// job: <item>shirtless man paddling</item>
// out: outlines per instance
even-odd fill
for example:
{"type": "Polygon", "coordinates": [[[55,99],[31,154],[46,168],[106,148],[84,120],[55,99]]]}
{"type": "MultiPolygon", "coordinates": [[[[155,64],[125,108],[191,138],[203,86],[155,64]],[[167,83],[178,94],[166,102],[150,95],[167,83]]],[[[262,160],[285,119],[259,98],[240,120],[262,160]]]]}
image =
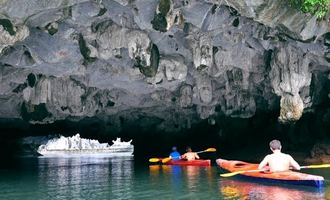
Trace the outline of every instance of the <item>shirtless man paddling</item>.
{"type": "Polygon", "coordinates": [[[273,172],[287,171],[291,169],[300,170],[300,166],[290,155],[282,153],[281,150],[282,147],[280,141],[276,140],[272,140],[269,145],[270,145],[270,148],[273,153],[266,156],[263,160],[259,165],[258,169],[263,169],[268,165],[270,171],[273,172]]]}
{"type": "Polygon", "coordinates": [[[191,151],[193,150],[189,147],[187,147],[187,153],[184,154],[184,156],[183,154],[181,158],[184,159],[188,160],[188,161],[197,159],[201,158],[197,155],[197,153],[191,151]]]}

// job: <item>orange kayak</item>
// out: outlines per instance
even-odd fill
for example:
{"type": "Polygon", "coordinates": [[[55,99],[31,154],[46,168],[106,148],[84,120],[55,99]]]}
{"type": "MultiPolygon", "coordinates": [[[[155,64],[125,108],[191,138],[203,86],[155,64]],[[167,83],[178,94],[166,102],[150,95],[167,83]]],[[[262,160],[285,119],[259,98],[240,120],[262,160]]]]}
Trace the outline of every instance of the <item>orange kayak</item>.
{"type": "MultiPolygon", "coordinates": [[[[322,187],[324,184],[324,178],[321,176],[312,175],[298,172],[291,171],[287,171],[285,172],[278,172],[274,173],[266,172],[247,172],[239,174],[239,176],[243,177],[257,180],[273,182],[291,184],[300,185],[304,185],[318,187],[322,187]]],[[[219,166],[224,169],[230,172],[242,171],[251,170],[257,170],[258,168],[258,164],[254,164],[241,161],[226,160],[222,159],[217,159],[216,161],[219,166]]]]}
{"type": "Polygon", "coordinates": [[[193,160],[189,161],[185,160],[170,160],[170,161],[163,164],[169,165],[173,165],[190,166],[210,166],[211,164],[211,160],[193,160]]]}

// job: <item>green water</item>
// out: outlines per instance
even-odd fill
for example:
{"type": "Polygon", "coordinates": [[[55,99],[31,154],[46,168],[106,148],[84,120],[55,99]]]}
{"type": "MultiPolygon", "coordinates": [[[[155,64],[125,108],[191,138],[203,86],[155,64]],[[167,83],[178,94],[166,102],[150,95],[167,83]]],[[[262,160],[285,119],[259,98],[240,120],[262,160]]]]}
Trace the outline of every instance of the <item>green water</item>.
{"type": "MultiPolygon", "coordinates": [[[[267,185],[260,183],[243,181],[236,178],[219,178],[221,171],[216,166],[208,167],[201,167],[185,166],[187,167],[173,166],[149,165],[143,160],[138,161],[132,158],[22,158],[8,164],[0,166],[0,199],[23,199],[25,200],[46,199],[152,199],[250,199],[261,200],[265,199],[274,200],[305,200],[325,199],[329,198],[330,189],[330,185],[320,190],[310,187],[282,185],[267,185]]],[[[330,178],[330,174],[328,169],[313,171],[303,171],[325,176],[326,180],[330,178]]]]}

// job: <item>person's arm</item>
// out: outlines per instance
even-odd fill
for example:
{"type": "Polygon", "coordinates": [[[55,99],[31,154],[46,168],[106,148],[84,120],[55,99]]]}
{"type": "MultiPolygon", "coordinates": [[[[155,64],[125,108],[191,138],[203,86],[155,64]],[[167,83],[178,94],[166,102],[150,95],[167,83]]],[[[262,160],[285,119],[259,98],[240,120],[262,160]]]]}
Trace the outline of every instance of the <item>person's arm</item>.
{"type": "Polygon", "coordinates": [[[258,167],[258,169],[263,169],[265,166],[266,168],[266,166],[268,163],[268,156],[266,156],[261,162],[258,167]]]}
{"type": "Polygon", "coordinates": [[[195,157],[196,159],[200,159],[200,158],[197,153],[195,153],[195,157]]]}
{"type": "Polygon", "coordinates": [[[186,159],[186,153],[182,155],[181,158],[182,159],[186,159]]]}
{"type": "Polygon", "coordinates": [[[290,162],[290,166],[291,166],[296,170],[300,170],[300,165],[289,155],[290,162]]]}

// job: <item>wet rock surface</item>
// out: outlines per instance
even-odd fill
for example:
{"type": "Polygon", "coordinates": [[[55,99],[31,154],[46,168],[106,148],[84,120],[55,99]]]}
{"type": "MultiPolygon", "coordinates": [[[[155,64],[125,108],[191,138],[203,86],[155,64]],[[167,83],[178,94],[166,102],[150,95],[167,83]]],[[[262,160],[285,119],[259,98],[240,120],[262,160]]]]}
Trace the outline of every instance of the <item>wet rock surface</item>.
{"type": "MultiPolygon", "coordinates": [[[[222,117],[243,118],[252,118],[259,112],[279,113],[278,117],[281,122],[296,122],[306,112],[315,112],[321,105],[329,107],[330,87],[329,36],[330,26],[328,21],[316,21],[315,17],[305,15],[285,6],[282,1],[240,1],[194,0],[190,1],[176,0],[105,0],[101,1],[81,0],[23,1],[19,0],[9,1],[0,1],[0,118],[21,120],[33,124],[49,124],[61,120],[80,121],[93,117],[105,123],[105,131],[118,132],[133,124],[168,132],[176,132],[189,128],[205,119],[212,125],[221,123],[222,117]]],[[[330,123],[327,112],[322,112],[321,118],[330,123]]]]}

